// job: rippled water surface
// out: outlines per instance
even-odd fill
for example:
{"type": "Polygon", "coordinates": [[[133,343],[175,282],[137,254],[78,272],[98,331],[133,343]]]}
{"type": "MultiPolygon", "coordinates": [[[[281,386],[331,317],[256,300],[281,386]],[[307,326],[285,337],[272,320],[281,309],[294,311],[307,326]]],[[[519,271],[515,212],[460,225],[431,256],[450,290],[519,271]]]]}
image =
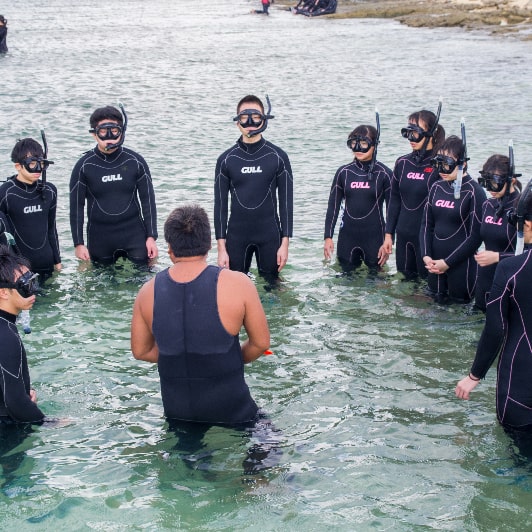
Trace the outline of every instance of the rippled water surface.
{"type": "MultiPolygon", "coordinates": [[[[532,119],[531,43],[450,29],[410,29],[389,20],[330,20],[301,18],[273,6],[269,18],[247,13],[260,2],[241,0],[110,0],[103,1],[23,0],[1,7],[9,22],[9,54],[0,58],[0,172],[6,178],[13,170],[8,156],[16,139],[24,135],[38,137],[40,126],[46,128],[53,165],[48,176],[60,189],[58,223],[65,270],[52,281],[32,312],[33,333],[25,338],[32,377],[45,413],[73,420],[67,427],[1,432],[0,523],[5,530],[374,530],[525,530],[531,528],[532,470],[495,421],[494,368],[468,403],[454,399],[454,384],[468,370],[482,325],[482,316],[461,307],[438,307],[426,299],[421,288],[399,280],[392,266],[376,279],[338,277],[336,265],[322,262],[323,223],[330,184],[336,168],[350,159],[344,140],[355,125],[373,120],[378,105],[382,126],[381,160],[389,165],[409,147],[398,133],[410,112],[444,102],[441,121],[449,133],[459,133],[460,117],[466,120],[471,173],[475,176],[489,154],[506,152],[509,138],[514,140],[517,168],[527,179],[532,165],[530,138],[532,119]],[[281,461],[254,483],[243,483],[241,462],[252,441],[241,433],[219,428],[207,432],[202,453],[186,462],[163,418],[156,367],[133,360],[128,346],[132,302],[141,284],[152,275],[123,264],[104,271],[80,268],[73,255],[68,222],[68,185],[72,164],[92,145],[87,118],[95,107],[123,101],[129,116],[128,145],[141,153],[150,165],[156,189],[160,230],[170,209],[185,202],[201,202],[211,214],[214,166],[217,155],[237,139],[237,131],[231,120],[237,99],[249,92],[271,96],[274,116],[266,135],[290,154],[295,178],[295,232],[281,290],[270,292],[256,279],[271,328],[273,355],[245,368],[250,389],[281,432],[281,461]]],[[[169,265],[164,250],[156,269],[169,265]]]]}

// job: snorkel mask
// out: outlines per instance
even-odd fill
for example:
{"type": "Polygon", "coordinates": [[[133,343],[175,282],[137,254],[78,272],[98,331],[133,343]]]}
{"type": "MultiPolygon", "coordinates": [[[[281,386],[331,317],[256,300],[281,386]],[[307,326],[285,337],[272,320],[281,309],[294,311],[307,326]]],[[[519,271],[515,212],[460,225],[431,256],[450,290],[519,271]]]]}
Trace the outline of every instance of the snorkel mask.
{"type": "Polygon", "coordinates": [[[123,126],[115,122],[105,122],[88,131],[95,134],[100,140],[116,140],[120,138],[120,141],[116,143],[107,143],[105,149],[107,151],[113,150],[119,147],[124,143],[126,130],[127,130],[128,118],[122,103],[119,103],[118,105],[123,116],[123,126]]]}
{"type": "Polygon", "coordinates": [[[425,156],[427,146],[437,129],[441,112],[442,105],[442,101],[440,98],[436,115],[436,119],[433,125],[428,131],[424,131],[420,126],[414,123],[409,123],[406,128],[401,128],[401,135],[411,142],[420,142],[423,138],[424,140],[423,144],[417,155],[417,158],[420,162],[425,156]]]}
{"type": "Polygon", "coordinates": [[[27,271],[18,278],[17,281],[13,282],[0,281],[0,288],[5,288],[16,289],[22,298],[27,298],[37,293],[39,288],[38,278],[39,274],[27,271]]]}
{"type": "Polygon", "coordinates": [[[245,134],[249,138],[255,136],[266,130],[268,124],[268,120],[275,118],[271,113],[271,103],[267,94],[266,96],[266,100],[268,108],[266,115],[255,109],[248,109],[241,111],[238,115],[233,118],[233,121],[238,122],[242,128],[254,127],[258,128],[245,134]]]}
{"type": "Polygon", "coordinates": [[[378,110],[375,108],[376,120],[376,131],[377,131],[375,140],[368,137],[355,134],[349,136],[347,140],[347,145],[353,152],[366,153],[374,146],[375,148],[373,153],[368,171],[368,180],[371,181],[377,154],[377,147],[380,141],[380,120],[378,110]]]}
{"type": "Polygon", "coordinates": [[[507,213],[507,219],[509,224],[517,227],[517,239],[515,255],[520,255],[524,249],[524,224],[525,220],[532,221],[532,212],[526,212],[526,206],[529,201],[532,194],[532,180],[530,180],[525,190],[521,196],[517,206],[515,209],[510,209],[507,213]]]}

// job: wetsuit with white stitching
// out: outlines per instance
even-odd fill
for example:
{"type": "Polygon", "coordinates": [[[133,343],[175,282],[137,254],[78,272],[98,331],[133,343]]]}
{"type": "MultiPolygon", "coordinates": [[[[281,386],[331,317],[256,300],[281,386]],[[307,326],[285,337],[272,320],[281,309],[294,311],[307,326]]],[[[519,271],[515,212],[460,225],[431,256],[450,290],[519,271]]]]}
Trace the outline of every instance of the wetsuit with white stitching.
{"type": "MultiPolygon", "coordinates": [[[[483,205],[480,233],[485,249],[489,251],[495,251],[499,253],[499,261],[515,255],[516,236],[517,228],[507,222],[506,213],[515,203],[520,194],[517,190],[507,196],[503,196],[503,209],[501,217],[495,216],[500,206],[500,200],[495,198],[491,198],[485,201],[483,205]]],[[[497,263],[478,268],[477,284],[475,291],[475,306],[485,311],[486,305],[496,269],[497,263]]]]}
{"type": "Polygon", "coordinates": [[[466,173],[463,178],[459,199],[455,199],[453,182],[439,181],[432,185],[424,211],[419,235],[422,256],[430,256],[433,260],[443,259],[450,268],[443,274],[428,273],[428,287],[438,299],[448,297],[457,302],[469,302],[474,294],[477,272],[477,264],[473,257],[481,242],[480,233],[480,224],[482,209],[486,196],[483,188],[466,173]]]}
{"type": "Polygon", "coordinates": [[[14,176],[0,186],[0,210],[3,214],[7,223],[7,231],[13,235],[19,252],[30,261],[32,271],[45,275],[52,274],[55,265],[61,262],[59,243],[56,225],[57,191],[56,187],[48,181],[44,186],[40,181],[32,184],[25,184],[14,176]]]}
{"type": "Polygon", "coordinates": [[[157,224],[155,198],[151,176],[147,163],[139,154],[122,146],[114,153],[104,154],[96,147],[84,155],[76,164],[73,170],[70,183],[70,220],[74,246],[84,244],[83,232],[85,204],[87,201],[87,246],[92,260],[104,263],[112,263],[120,256],[124,256],[137,263],[146,263],[148,259],[145,239],[149,237],[157,238],[157,224]]]}
{"type": "Polygon", "coordinates": [[[342,203],[344,206],[338,238],[337,253],[339,262],[343,265],[357,268],[363,261],[370,269],[378,269],[378,252],[384,238],[384,225],[383,204],[389,202],[391,170],[383,164],[377,161],[374,166],[371,179],[367,179],[370,163],[364,163],[356,160],[339,168],[334,177],[330,192],[325,222],[324,238],[332,238],[342,203]]]}
{"type": "Polygon", "coordinates": [[[419,232],[424,208],[430,188],[440,178],[438,173],[431,165],[432,151],[427,151],[423,159],[419,161],[419,152],[415,151],[396,160],[392,176],[389,208],[387,208],[386,233],[395,234],[395,253],[397,270],[409,278],[418,276],[426,278],[427,272],[421,254],[419,242],[419,232]]]}
{"type": "Polygon", "coordinates": [[[220,319],[217,300],[217,286],[221,268],[208,266],[193,280],[184,284],[171,279],[168,268],[156,275],[154,289],[153,332],[159,351],[158,366],[164,410],[167,418],[208,423],[235,424],[252,421],[257,417],[258,408],[251,396],[245,381],[242,354],[238,335],[228,333],[220,319]]]}
{"type": "Polygon", "coordinates": [[[292,237],[293,215],[293,181],[291,168],[287,153],[263,138],[256,143],[248,144],[239,139],[235,145],[221,155],[217,160],[215,176],[214,221],[216,239],[226,239],[226,248],[229,256],[231,269],[248,273],[253,255],[255,252],[259,273],[276,276],[278,271],[277,254],[282,237],[292,237]],[[230,217],[228,222],[229,208],[229,192],[231,197],[230,217]]]}
{"type": "Polygon", "coordinates": [[[44,420],[44,414],[30,398],[31,385],[25,349],[18,333],[15,316],[0,309],[0,342],[1,346],[0,353],[0,422],[7,421],[37,423],[44,420]]]}
{"type": "Polygon", "coordinates": [[[532,259],[531,246],[527,245],[523,254],[508,258],[498,263],[486,311],[486,322],[477,349],[471,372],[476,377],[483,378],[498,355],[496,403],[497,415],[500,424],[511,427],[525,427],[532,428],[532,388],[530,384],[532,375],[532,299],[530,295],[530,280],[532,276],[532,259]]]}

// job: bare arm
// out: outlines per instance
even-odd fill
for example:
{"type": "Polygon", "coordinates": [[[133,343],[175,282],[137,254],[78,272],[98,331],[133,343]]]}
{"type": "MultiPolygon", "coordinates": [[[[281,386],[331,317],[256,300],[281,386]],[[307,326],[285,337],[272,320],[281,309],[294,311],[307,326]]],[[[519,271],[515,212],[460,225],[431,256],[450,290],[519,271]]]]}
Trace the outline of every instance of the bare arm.
{"type": "Polygon", "coordinates": [[[154,281],[153,279],[142,287],[138,294],[134,304],[131,325],[131,349],[135,359],[154,363],[158,362],[158,358],[159,352],[152,331],[153,310],[154,298],[154,281]]]}
{"type": "Polygon", "coordinates": [[[245,295],[245,312],[243,325],[249,338],[242,345],[242,355],[244,363],[249,363],[259,358],[270,345],[270,335],[267,320],[258,293],[254,284],[249,278],[245,277],[243,280],[247,285],[245,295]]]}

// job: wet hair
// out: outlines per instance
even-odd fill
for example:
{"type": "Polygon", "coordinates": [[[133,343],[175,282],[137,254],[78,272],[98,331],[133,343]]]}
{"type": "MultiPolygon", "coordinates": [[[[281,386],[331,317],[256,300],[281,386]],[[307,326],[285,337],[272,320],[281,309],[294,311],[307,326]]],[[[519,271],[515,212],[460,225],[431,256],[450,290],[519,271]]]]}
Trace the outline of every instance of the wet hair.
{"type": "MultiPolygon", "coordinates": [[[[524,201],[523,208],[523,215],[528,217],[529,221],[532,214],[532,194],[530,193],[529,193],[525,195],[525,197],[520,201],[524,201]]],[[[516,202],[516,208],[517,210],[517,206],[519,202],[516,202]]]]}
{"type": "Polygon", "coordinates": [[[22,256],[15,254],[7,245],[0,245],[0,282],[5,282],[9,283],[15,281],[16,273],[18,272],[22,274],[22,269],[25,267],[30,270],[30,264],[28,260],[22,256]]]}
{"type": "Polygon", "coordinates": [[[164,237],[175,257],[184,257],[203,256],[207,254],[211,247],[211,234],[210,223],[206,211],[201,207],[197,205],[186,205],[173,210],[168,217],[164,225],[164,237]]]}
{"type": "Polygon", "coordinates": [[[44,153],[43,149],[40,143],[31,138],[24,138],[18,140],[13,149],[11,153],[11,160],[13,163],[17,163],[21,164],[28,156],[33,157],[43,157],[44,153]]]}
{"type": "MultiPolygon", "coordinates": [[[[426,110],[422,110],[417,112],[412,113],[408,118],[408,122],[413,123],[421,127],[420,122],[421,120],[425,125],[428,132],[435,126],[437,116],[432,111],[426,110]]],[[[436,152],[440,149],[440,145],[444,142],[445,138],[445,130],[442,125],[438,123],[434,132],[432,136],[433,142],[433,151],[436,152]]]]}
{"type": "Polygon", "coordinates": [[[238,102],[236,111],[239,112],[242,105],[247,103],[251,103],[259,105],[262,113],[264,113],[264,106],[261,100],[257,96],[253,95],[246,95],[238,102]]]}
{"type": "Polygon", "coordinates": [[[2,15],[0,15],[0,22],[5,25],[7,25],[7,19],[2,15]]]}
{"type": "Polygon", "coordinates": [[[91,114],[90,119],[90,126],[94,129],[101,121],[105,120],[109,120],[116,121],[119,125],[123,126],[123,116],[121,112],[116,108],[112,106],[106,106],[97,109],[91,114]]]}
{"type": "Polygon", "coordinates": [[[359,125],[350,133],[348,139],[357,136],[370,138],[374,143],[377,136],[377,131],[375,127],[371,125],[359,125]]]}
{"type": "MultiPolygon", "coordinates": [[[[504,177],[508,176],[510,168],[509,167],[509,157],[505,155],[499,154],[495,154],[490,156],[484,164],[481,171],[483,173],[500,175],[500,176],[504,177]]],[[[516,178],[515,179],[514,186],[521,192],[523,189],[522,183],[516,178]]]]}

